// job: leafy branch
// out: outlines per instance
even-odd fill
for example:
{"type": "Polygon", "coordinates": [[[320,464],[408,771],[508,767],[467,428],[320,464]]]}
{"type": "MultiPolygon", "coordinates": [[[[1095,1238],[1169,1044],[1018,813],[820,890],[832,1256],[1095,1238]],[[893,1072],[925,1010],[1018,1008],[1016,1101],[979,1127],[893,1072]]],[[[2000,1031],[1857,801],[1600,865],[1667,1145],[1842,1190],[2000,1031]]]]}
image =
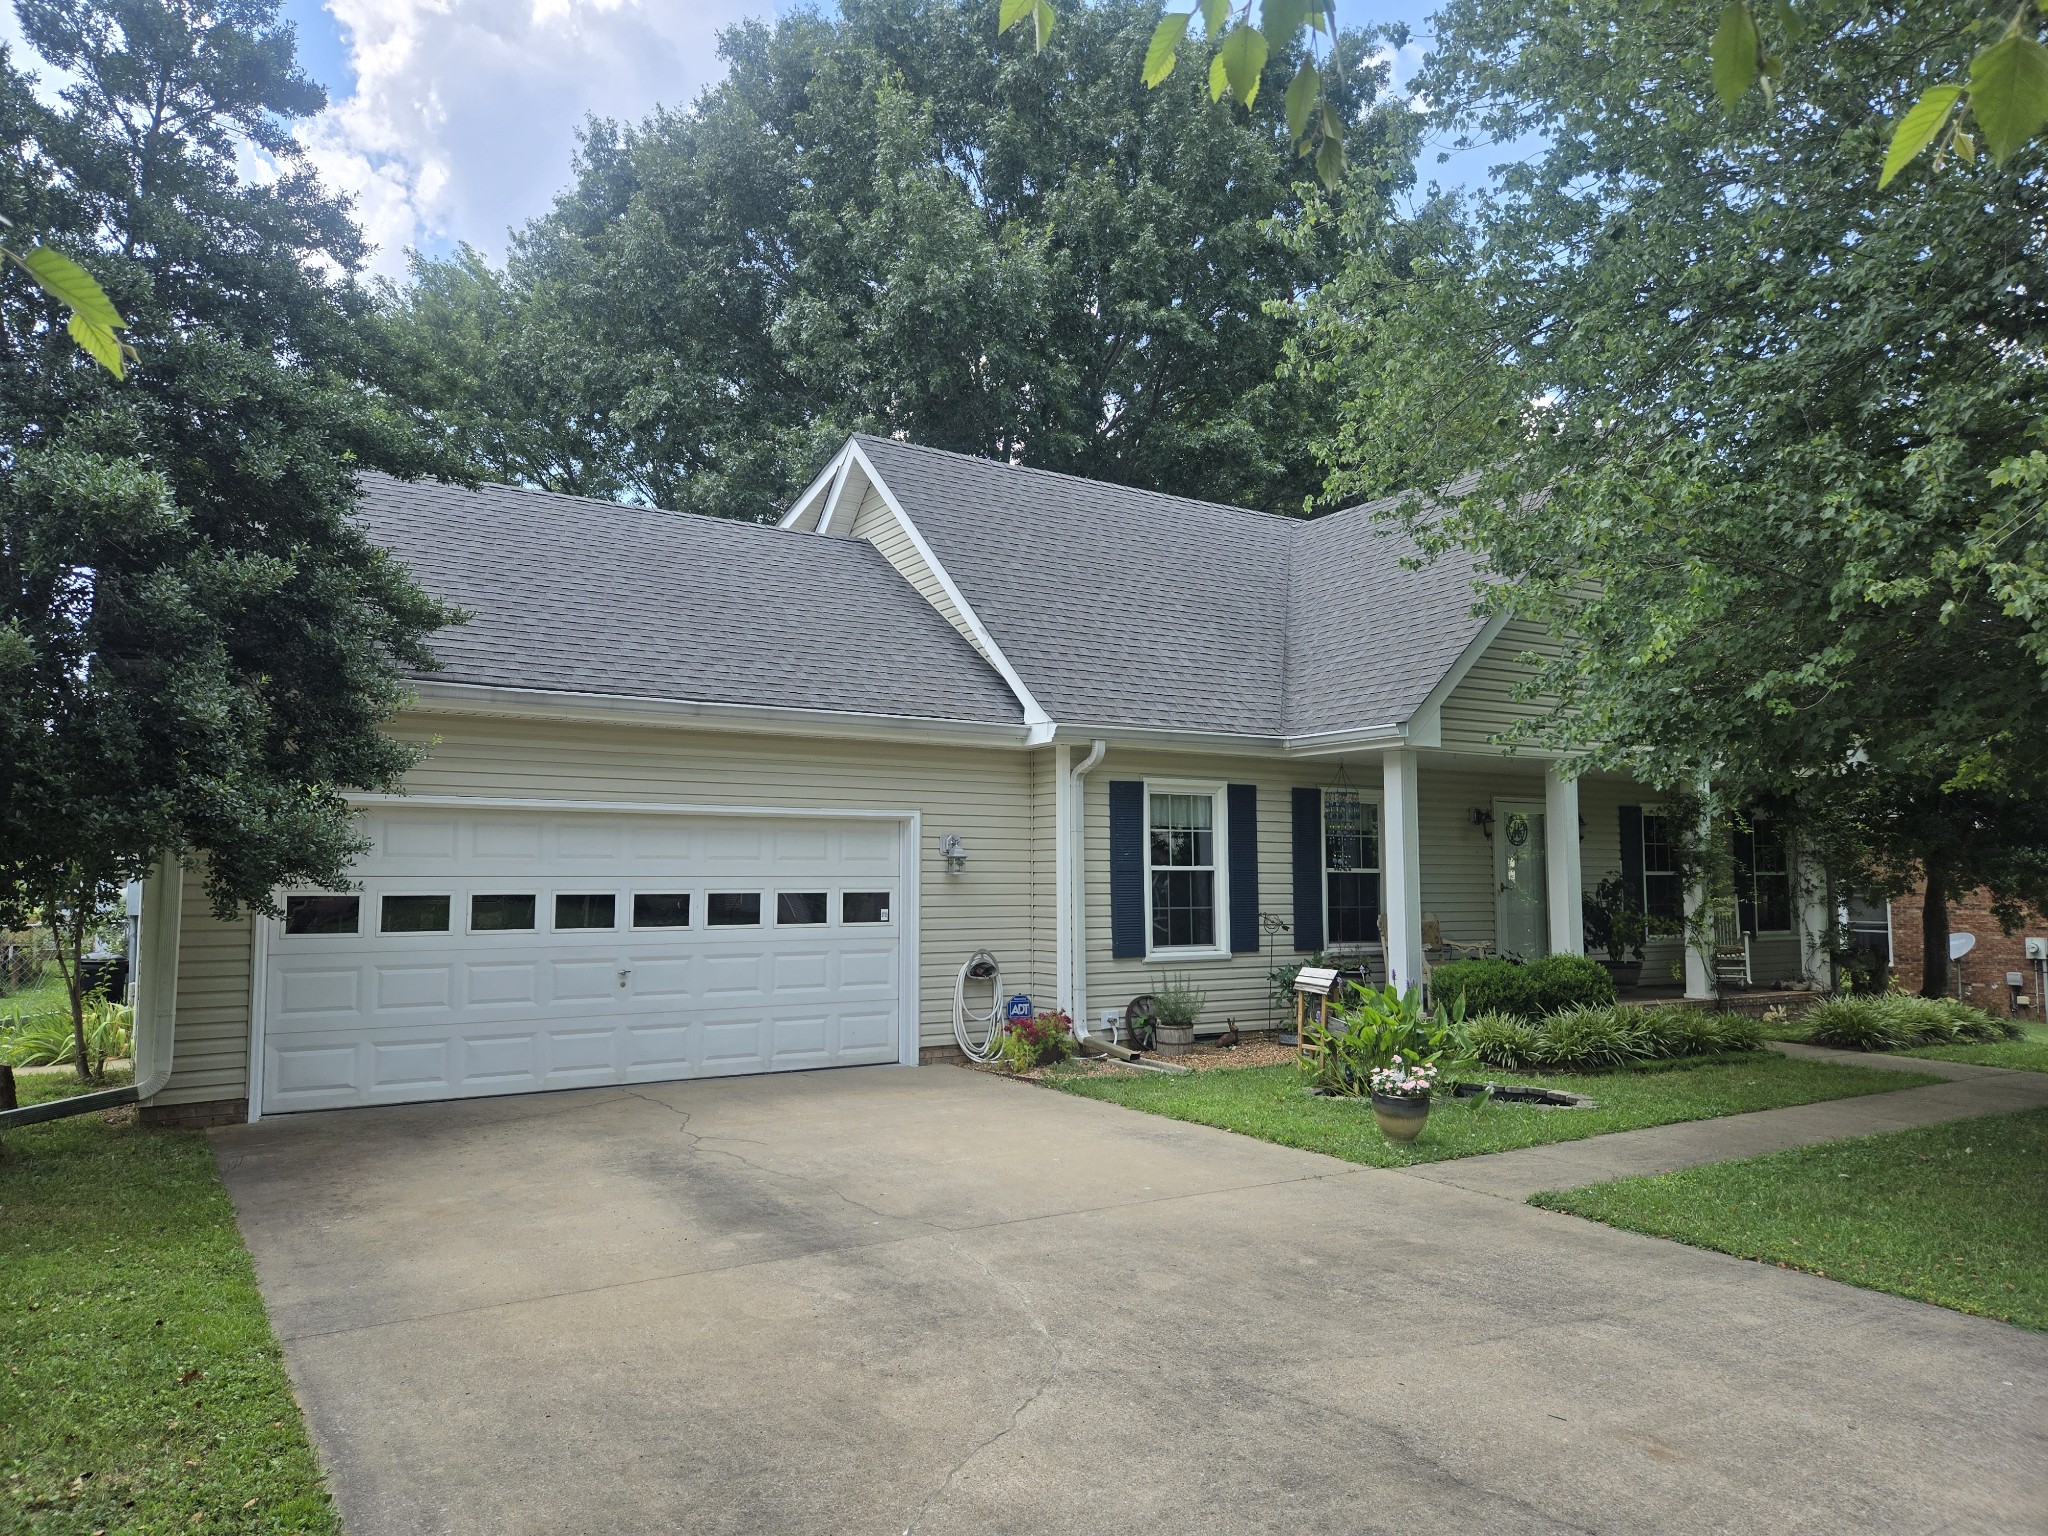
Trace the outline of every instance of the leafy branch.
{"type": "MultiPolygon", "coordinates": [[[[1973,55],[1964,81],[1934,85],[1897,121],[1884,159],[1878,186],[1884,187],[1932,144],[1936,167],[1950,154],[1967,163],[1976,160],[1979,139],[1999,166],[2048,128],[2048,49],[2038,35],[2048,0],[2022,0],[1997,38],[1973,55]]],[[[1791,0],[1769,0],[1760,7],[1749,0],[1733,0],[1724,9],[1708,51],[1713,84],[1725,108],[1732,111],[1752,87],[1759,87],[1770,104],[1783,74],[1783,59],[1772,47],[1773,38],[1781,48],[1798,42],[1804,30],[1803,18],[1791,0]]]]}
{"type": "MultiPolygon", "coordinates": [[[[22,269],[45,292],[69,310],[67,330],[77,345],[118,379],[125,377],[125,364],[139,360],[134,348],[120,339],[115,332],[128,326],[94,277],[72,259],[47,246],[34,245],[24,253],[0,243],[0,258],[22,269]]],[[[0,215],[0,229],[13,229],[12,222],[0,215]]]]}
{"type": "MultiPolygon", "coordinates": [[[[1147,46],[1142,69],[1145,86],[1155,89],[1173,74],[1193,22],[1199,17],[1204,38],[1222,40],[1211,58],[1208,81],[1212,103],[1228,95],[1248,109],[1255,101],[1271,51],[1305,37],[1310,45],[1284,93],[1286,120],[1298,154],[1312,157],[1322,184],[1334,190],[1346,169],[1342,117],[1326,88],[1325,67],[1319,67],[1311,51],[1315,34],[1321,33],[1328,43],[1327,74],[1334,79],[1337,67],[1334,5],[1313,0],[1258,0],[1259,20],[1252,21],[1254,0],[1195,0],[1188,10],[1163,13],[1147,46]]],[[[1031,19],[1038,51],[1044,49],[1056,19],[1049,0],[1000,0],[999,35],[1031,19]]]]}

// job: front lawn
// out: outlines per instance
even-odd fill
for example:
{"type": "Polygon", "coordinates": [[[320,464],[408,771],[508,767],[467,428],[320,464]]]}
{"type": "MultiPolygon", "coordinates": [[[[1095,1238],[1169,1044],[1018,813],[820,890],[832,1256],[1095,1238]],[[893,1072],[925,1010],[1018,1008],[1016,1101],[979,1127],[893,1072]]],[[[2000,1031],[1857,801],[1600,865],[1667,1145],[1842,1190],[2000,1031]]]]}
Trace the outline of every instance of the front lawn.
{"type": "MultiPolygon", "coordinates": [[[[0,1530],[85,1536],[98,1532],[334,1533],[338,1531],[227,1199],[203,1134],[143,1129],[124,1109],[0,1133],[0,1401],[0,1530]]],[[[24,1104],[79,1091],[76,1076],[69,1070],[19,1075],[24,1104]]]]}
{"type": "Polygon", "coordinates": [[[1624,1228],[2048,1331],[2048,1115],[2046,1108],[1784,1151],[1763,1157],[1533,1197],[1533,1203],[1624,1228]]]}
{"type": "Polygon", "coordinates": [[[2018,1040],[1922,1047],[1901,1051],[1901,1055],[2036,1071],[2048,1071],[2048,1029],[2038,1025],[2026,1025],[2024,1036],[2018,1040]]]}
{"type": "Polygon", "coordinates": [[[1302,1091],[1302,1073],[1293,1064],[1240,1070],[1213,1070],[1181,1076],[1068,1070],[1047,1077],[1049,1087],[1375,1166],[1401,1166],[1576,1139],[1624,1130],[1894,1090],[1940,1080],[1931,1076],[1795,1060],[1771,1052],[1729,1061],[1658,1064],[1658,1068],[1596,1075],[1498,1075],[1501,1080],[1563,1090],[1597,1099],[1598,1109],[1550,1109],[1491,1103],[1479,1108],[1439,1098],[1419,1139],[1405,1148],[1391,1144],[1380,1134],[1367,1101],[1314,1098],[1302,1091]]]}

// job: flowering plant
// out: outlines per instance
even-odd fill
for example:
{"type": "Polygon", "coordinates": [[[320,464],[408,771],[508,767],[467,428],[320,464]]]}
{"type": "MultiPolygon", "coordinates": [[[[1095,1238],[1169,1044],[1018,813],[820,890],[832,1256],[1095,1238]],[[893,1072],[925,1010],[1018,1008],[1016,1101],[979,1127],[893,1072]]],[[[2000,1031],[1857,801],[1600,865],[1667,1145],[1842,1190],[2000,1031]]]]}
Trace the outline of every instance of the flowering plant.
{"type": "Polygon", "coordinates": [[[1438,1068],[1432,1061],[1406,1061],[1397,1053],[1386,1066],[1373,1070],[1369,1077],[1372,1092],[1389,1097],[1424,1098],[1429,1096],[1437,1082],[1438,1068]]]}
{"type": "Polygon", "coordinates": [[[1002,1058],[1013,1072],[1020,1072],[1066,1059],[1073,1053],[1075,1042],[1071,1019],[1064,1011],[1055,1009],[1012,1022],[1003,1035],[1000,1048],[1002,1058]]]}

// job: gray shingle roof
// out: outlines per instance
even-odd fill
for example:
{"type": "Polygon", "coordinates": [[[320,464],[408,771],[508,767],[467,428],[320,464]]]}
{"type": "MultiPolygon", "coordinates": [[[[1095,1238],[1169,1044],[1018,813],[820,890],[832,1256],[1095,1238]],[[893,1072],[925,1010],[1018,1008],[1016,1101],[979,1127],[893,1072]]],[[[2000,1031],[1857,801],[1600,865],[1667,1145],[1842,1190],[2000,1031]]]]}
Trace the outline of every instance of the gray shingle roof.
{"type": "Polygon", "coordinates": [[[372,539],[393,553],[431,594],[474,613],[470,622],[434,637],[442,680],[505,687],[1007,724],[1022,723],[1022,709],[1003,680],[871,545],[819,539],[774,528],[501,486],[470,489],[366,474],[359,513],[372,539]]]}
{"type": "Polygon", "coordinates": [[[1402,563],[1419,552],[1405,531],[1381,519],[1396,498],[1306,521],[1164,495],[861,435],[859,445],[1036,698],[1057,722],[1282,736],[1406,722],[1484,624],[1473,612],[1473,568],[1468,558],[1453,554],[1410,571],[1402,563]]]}

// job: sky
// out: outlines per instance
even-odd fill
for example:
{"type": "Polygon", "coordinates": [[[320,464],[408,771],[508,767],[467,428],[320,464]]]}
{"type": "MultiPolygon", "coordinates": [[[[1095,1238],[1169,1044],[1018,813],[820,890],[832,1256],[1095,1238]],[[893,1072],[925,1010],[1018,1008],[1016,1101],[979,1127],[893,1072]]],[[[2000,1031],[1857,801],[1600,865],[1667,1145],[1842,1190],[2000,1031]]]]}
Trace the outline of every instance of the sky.
{"type": "MultiPolygon", "coordinates": [[[[328,184],[355,196],[359,220],[378,249],[372,270],[401,278],[408,248],[444,256],[463,242],[501,259],[509,231],[544,211],[570,176],[576,129],[591,114],[633,121],[659,105],[684,106],[724,73],[716,43],[718,32],[744,18],[792,8],[799,0],[283,0],[283,12],[296,26],[303,66],[328,89],[329,107],[299,131],[312,162],[328,184]]],[[[1377,6],[1348,5],[1344,22],[1403,21],[1426,39],[1428,0],[1386,0],[1377,6]]],[[[1456,185],[1483,175],[1485,157],[1466,155],[1448,166],[1425,165],[1425,176],[1456,185]]],[[[1397,83],[1412,74],[1424,48],[1419,40],[1396,60],[1397,83]]],[[[0,40],[18,41],[11,5],[0,6],[0,40]]]]}

